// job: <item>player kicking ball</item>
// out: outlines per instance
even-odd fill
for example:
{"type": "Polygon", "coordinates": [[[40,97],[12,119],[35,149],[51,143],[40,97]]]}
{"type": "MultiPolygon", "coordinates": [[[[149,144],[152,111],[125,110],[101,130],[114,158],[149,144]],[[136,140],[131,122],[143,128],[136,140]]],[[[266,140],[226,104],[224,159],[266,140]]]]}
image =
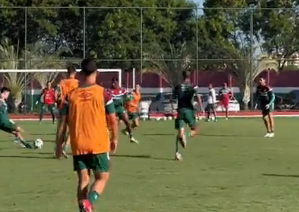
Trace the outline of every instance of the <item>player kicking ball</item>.
{"type": "Polygon", "coordinates": [[[81,64],[82,69],[80,73],[82,76],[79,86],[68,94],[61,111],[60,124],[57,132],[56,149],[56,157],[60,158],[63,151],[64,137],[68,125],[70,136],[70,144],[72,149],[74,170],[77,172],[78,179],[77,192],[78,207],[80,212],[92,212],[94,204],[101,196],[108,181],[110,173],[110,164],[109,151],[115,152],[117,147],[117,138],[118,126],[116,118],[114,104],[111,96],[106,92],[104,88],[96,84],[97,68],[95,62],[89,59],[84,59],[81,64]],[[94,182],[89,187],[91,172],[93,172],[94,182]],[[109,138],[107,126],[107,120],[111,130],[111,139],[109,138]]]}
{"type": "MultiPolygon", "coordinates": [[[[261,77],[260,79],[259,77],[258,85],[256,89],[256,95],[257,99],[259,102],[261,107],[263,120],[267,131],[265,137],[274,137],[274,121],[272,113],[272,111],[274,108],[275,95],[271,88],[266,83],[265,79],[261,77]]],[[[255,108],[257,108],[257,104],[256,103],[255,108]]]]}
{"type": "Polygon", "coordinates": [[[30,149],[32,149],[32,147],[29,143],[25,142],[21,135],[21,133],[23,130],[12,121],[8,118],[7,110],[7,106],[6,101],[9,96],[10,92],[10,89],[6,87],[3,87],[0,92],[0,130],[1,130],[8,133],[13,134],[16,138],[15,142],[21,144],[21,146],[30,149]]]}
{"type": "MultiPolygon", "coordinates": [[[[138,85],[137,84],[135,88],[132,92],[129,99],[126,103],[126,108],[128,115],[129,120],[132,120],[132,124],[131,125],[132,129],[134,129],[138,127],[139,125],[138,105],[141,97],[140,94],[140,86],[138,85]]],[[[127,134],[129,134],[125,128],[124,132],[127,134]]]]}
{"type": "Polygon", "coordinates": [[[110,90],[109,89],[109,94],[112,95],[113,100],[115,108],[116,114],[120,121],[123,121],[124,125],[125,123],[126,129],[122,131],[125,133],[128,132],[128,134],[130,138],[130,142],[138,144],[139,143],[133,136],[132,128],[129,122],[129,119],[127,114],[124,108],[124,103],[127,97],[127,91],[119,86],[119,83],[117,78],[113,78],[112,81],[112,86],[110,90]]]}
{"type": "MultiPolygon", "coordinates": [[[[184,130],[184,126],[185,122],[190,128],[190,136],[194,136],[196,133],[196,125],[195,110],[193,104],[193,100],[195,93],[196,95],[196,90],[194,86],[192,86],[190,78],[190,72],[184,70],[183,75],[183,82],[175,87],[173,93],[173,98],[178,100],[177,117],[175,120],[175,128],[178,132],[177,133],[175,145],[175,160],[179,160],[179,161],[183,159],[181,154],[179,152],[179,142],[183,148],[186,148],[187,142],[184,130]]],[[[197,99],[200,99],[199,95],[197,99]]],[[[200,102],[197,103],[200,104],[200,102]]]]}

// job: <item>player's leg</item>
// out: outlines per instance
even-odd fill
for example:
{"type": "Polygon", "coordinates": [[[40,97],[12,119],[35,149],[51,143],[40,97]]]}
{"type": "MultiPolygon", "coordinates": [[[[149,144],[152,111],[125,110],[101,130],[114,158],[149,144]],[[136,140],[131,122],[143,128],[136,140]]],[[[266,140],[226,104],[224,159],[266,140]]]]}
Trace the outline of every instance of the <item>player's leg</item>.
{"type": "Polygon", "coordinates": [[[86,201],[88,197],[88,191],[90,179],[90,173],[88,167],[89,167],[89,163],[88,160],[90,160],[91,155],[80,155],[76,156],[73,156],[73,159],[74,171],[78,172],[77,173],[78,178],[77,191],[77,197],[79,209],[80,212],[86,212],[85,208],[84,207],[86,203],[86,201]]]}
{"type": "Polygon", "coordinates": [[[175,120],[175,128],[177,131],[175,146],[175,159],[178,160],[182,160],[182,156],[179,152],[179,142],[184,149],[186,146],[186,139],[184,133],[184,121],[182,116],[181,118],[180,112],[182,111],[178,111],[178,115],[176,119],[175,120]]]}
{"type": "Polygon", "coordinates": [[[48,109],[51,115],[52,119],[52,123],[55,124],[55,112],[54,114],[55,105],[53,104],[49,104],[48,107],[48,109]]]}
{"type": "Polygon", "coordinates": [[[132,128],[134,129],[138,127],[139,127],[139,118],[137,112],[131,114],[132,124],[132,128]]]}
{"type": "Polygon", "coordinates": [[[229,112],[228,108],[229,110],[229,104],[227,103],[224,104],[225,112],[226,120],[228,120],[229,112]]]}
{"type": "Polygon", "coordinates": [[[129,122],[129,119],[127,114],[124,109],[120,109],[122,110],[118,111],[121,115],[120,119],[122,120],[126,127],[126,129],[124,129],[128,132],[130,139],[130,141],[133,143],[139,143],[133,136],[133,132],[131,126],[129,122]]]}
{"type": "Polygon", "coordinates": [[[187,123],[190,129],[190,136],[192,137],[197,134],[197,132],[196,119],[194,115],[194,111],[192,110],[186,110],[185,113],[185,123],[187,123]]]}
{"type": "Polygon", "coordinates": [[[269,137],[269,136],[271,132],[269,121],[269,115],[268,117],[269,111],[269,110],[264,107],[262,107],[262,115],[265,127],[267,131],[266,135],[265,136],[265,137],[269,137]]]}
{"type": "Polygon", "coordinates": [[[216,111],[215,104],[211,104],[211,111],[214,117],[214,121],[217,121],[216,111]]]}
{"type": "Polygon", "coordinates": [[[39,119],[40,124],[41,122],[42,121],[45,108],[45,104],[44,103],[40,103],[39,119]]]}
{"type": "Polygon", "coordinates": [[[206,121],[210,121],[211,108],[209,107],[211,107],[210,104],[208,104],[206,110],[207,112],[206,121]]]}
{"type": "Polygon", "coordinates": [[[269,137],[274,137],[275,133],[274,135],[274,118],[272,112],[274,108],[274,105],[272,104],[269,109],[268,116],[269,120],[269,124],[270,132],[269,137]]]}
{"type": "MultiPolygon", "coordinates": [[[[94,178],[95,178],[94,182],[91,186],[89,193],[88,193],[86,205],[90,207],[91,208],[103,192],[107,183],[109,178],[109,174],[110,162],[109,153],[100,153],[102,154],[93,155],[93,158],[91,162],[91,167],[94,172],[94,178]]],[[[90,212],[92,210],[85,210],[86,212],[90,212]]]]}
{"type": "Polygon", "coordinates": [[[68,127],[67,128],[66,136],[65,138],[65,142],[63,146],[63,152],[62,150],[63,157],[67,159],[68,157],[67,151],[69,147],[70,143],[70,137],[68,127]]]}

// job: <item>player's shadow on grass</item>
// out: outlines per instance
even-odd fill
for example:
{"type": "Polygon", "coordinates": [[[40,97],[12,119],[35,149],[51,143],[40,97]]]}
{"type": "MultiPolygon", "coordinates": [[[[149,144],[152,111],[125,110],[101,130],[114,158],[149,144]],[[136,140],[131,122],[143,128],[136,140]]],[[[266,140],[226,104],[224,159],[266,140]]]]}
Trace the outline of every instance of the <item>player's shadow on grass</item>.
{"type": "Polygon", "coordinates": [[[277,174],[262,174],[262,176],[271,177],[284,177],[295,178],[299,178],[299,175],[291,175],[277,174]]]}
{"type": "Polygon", "coordinates": [[[144,133],[141,135],[148,136],[172,136],[176,134],[172,133],[144,133]]]}
{"type": "Polygon", "coordinates": [[[115,155],[111,155],[111,157],[127,158],[145,159],[160,160],[169,161],[173,161],[173,159],[168,158],[154,157],[156,156],[146,155],[130,155],[119,154],[115,155]]]}
{"type": "Polygon", "coordinates": [[[0,158],[13,158],[28,159],[53,159],[53,155],[52,157],[41,157],[35,156],[29,155],[31,156],[17,155],[1,155],[0,158]]]}
{"type": "Polygon", "coordinates": [[[262,137],[259,135],[250,135],[246,134],[248,135],[236,134],[210,134],[200,133],[199,136],[208,137],[232,137],[236,138],[237,137],[241,138],[246,137],[262,137]]]}

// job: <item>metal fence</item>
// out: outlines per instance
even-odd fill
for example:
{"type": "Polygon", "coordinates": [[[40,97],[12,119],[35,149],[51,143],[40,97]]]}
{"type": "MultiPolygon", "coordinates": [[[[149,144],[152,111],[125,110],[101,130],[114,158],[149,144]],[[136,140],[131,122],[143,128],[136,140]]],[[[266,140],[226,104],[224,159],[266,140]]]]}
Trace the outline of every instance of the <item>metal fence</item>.
{"type": "MultiPolygon", "coordinates": [[[[272,53],[269,46],[280,39],[281,32],[273,30],[273,19],[267,31],[261,21],[262,16],[270,18],[271,14],[278,14],[277,18],[278,22],[281,14],[293,18],[292,27],[297,26],[298,11],[291,9],[268,8],[264,9],[253,7],[245,8],[164,8],[138,7],[134,8],[118,7],[109,8],[101,7],[86,7],[58,8],[52,7],[38,8],[34,7],[18,8],[0,8],[0,40],[2,44],[0,50],[0,69],[47,69],[64,68],[67,63],[80,63],[81,58],[94,57],[98,62],[100,68],[120,68],[124,70],[124,85],[130,86],[130,70],[135,68],[139,71],[157,72],[157,67],[162,67],[161,78],[153,76],[149,79],[156,82],[151,86],[170,87],[179,77],[179,70],[186,69],[196,70],[192,78],[194,83],[204,88],[211,82],[218,88],[224,82],[228,82],[230,86],[240,89],[240,84],[253,88],[261,55],[272,53]],[[228,20],[217,20],[217,15],[228,20]],[[233,50],[229,49],[230,44],[235,44],[233,50]],[[224,36],[226,31],[231,35],[224,36]],[[273,34],[270,40],[269,32],[273,34]]],[[[32,75],[23,74],[26,79],[25,96],[32,87],[32,75]]],[[[297,68],[297,58],[292,55],[285,63],[297,68]]],[[[272,72],[267,78],[276,84],[279,78],[272,72]],[[278,79],[272,80],[273,77],[278,79]]],[[[280,51],[285,51],[283,44],[279,43],[280,51]]],[[[141,85],[149,80],[143,80],[139,77],[141,85]]],[[[2,76],[1,83],[5,85],[6,81],[2,76]]],[[[286,83],[286,87],[297,87],[286,83]]],[[[251,89],[251,99],[253,99],[253,89],[251,89]]],[[[239,101],[243,101],[244,97],[240,96],[239,101]]],[[[282,29],[289,26],[281,25],[282,29]]],[[[144,73],[143,78],[149,73],[144,73]]],[[[26,102],[30,97],[25,97],[26,102]]],[[[267,69],[267,65],[263,68],[267,69]]]]}

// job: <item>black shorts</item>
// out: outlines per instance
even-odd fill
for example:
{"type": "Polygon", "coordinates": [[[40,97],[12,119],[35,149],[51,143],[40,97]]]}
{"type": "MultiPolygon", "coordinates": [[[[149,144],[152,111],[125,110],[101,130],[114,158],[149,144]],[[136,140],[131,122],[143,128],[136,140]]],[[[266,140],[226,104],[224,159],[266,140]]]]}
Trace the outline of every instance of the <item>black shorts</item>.
{"type": "Polygon", "coordinates": [[[215,104],[208,104],[206,110],[208,112],[214,112],[215,110],[215,104]]]}
{"type": "Polygon", "coordinates": [[[275,105],[271,104],[269,108],[266,108],[266,105],[268,104],[262,104],[261,107],[262,115],[265,116],[269,115],[269,113],[273,110],[273,106],[275,105]]]}

